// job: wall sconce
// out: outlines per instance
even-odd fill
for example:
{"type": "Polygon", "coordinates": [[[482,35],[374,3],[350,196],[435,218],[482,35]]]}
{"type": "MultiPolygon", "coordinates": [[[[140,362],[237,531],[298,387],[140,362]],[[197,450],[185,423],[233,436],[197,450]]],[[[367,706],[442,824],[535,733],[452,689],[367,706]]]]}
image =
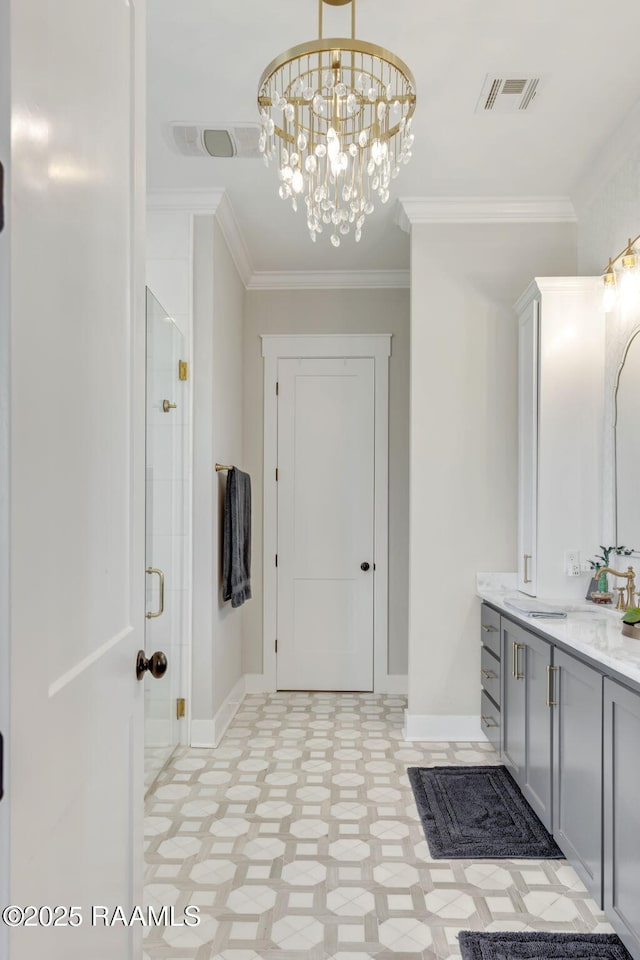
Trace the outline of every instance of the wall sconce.
{"type": "Polygon", "coordinates": [[[633,240],[629,239],[626,247],[614,259],[610,258],[608,265],[603,275],[603,293],[602,306],[605,313],[611,313],[617,305],[625,315],[640,309],[640,269],[639,258],[634,246],[640,239],[640,235],[633,240]]]}

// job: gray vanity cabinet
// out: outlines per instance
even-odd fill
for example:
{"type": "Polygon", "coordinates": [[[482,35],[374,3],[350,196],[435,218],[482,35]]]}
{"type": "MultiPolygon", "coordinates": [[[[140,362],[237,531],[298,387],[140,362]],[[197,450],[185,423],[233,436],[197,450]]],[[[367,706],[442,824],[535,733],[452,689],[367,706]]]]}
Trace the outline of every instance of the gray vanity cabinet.
{"type": "Polygon", "coordinates": [[[503,618],[502,625],[503,702],[502,707],[503,741],[503,759],[532,807],[547,829],[552,830],[552,738],[551,711],[548,700],[548,670],[552,662],[552,644],[503,618]]]}
{"type": "Polygon", "coordinates": [[[526,731],[524,674],[520,671],[524,660],[522,653],[526,646],[527,634],[523,628],[502,617],[502,659],[502,759],[517,782],[521,784],[524,773],[526,760],[526,731]]]}
{"type": "Polygon", "coordinates": [[[616,931],[634,956],[640,956],[640,695],[615,681],[604,678],[604,868],[605,909],[616,931]]]}
{"type": "Polygon", "coordinates": [[[552,815],[552,716],[547,694],[548,686],[548,673],[552,660],[552,645],[533,634],[527,633],[524,666],[526,693],[526,761],[524,781],[521,785],[524,795],[549,831],[553,830],[552,815]]]}
{"type": "Polygon", "coordinates": [[[553,703],[554,757],[554,838],[576,870],[595,899],[602,905],[602,717],[603,677],[600,672],[556,648],[549,692],[553,703]]]}

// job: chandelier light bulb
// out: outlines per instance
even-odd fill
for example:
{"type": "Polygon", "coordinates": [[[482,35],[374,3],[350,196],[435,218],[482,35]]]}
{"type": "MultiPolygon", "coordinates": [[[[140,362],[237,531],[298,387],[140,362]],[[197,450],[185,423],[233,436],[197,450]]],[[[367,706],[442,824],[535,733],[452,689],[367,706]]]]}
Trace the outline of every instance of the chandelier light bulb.
{"type": "Polygon", "coordinates": [[[360,241],[365,220],[374,211],[376,198],[383,204],[389,201],[391,181],[399,175],[402,166],[410,161],[413,147],[412,118],[416,105],[415,82],[407,66],[385,48],[355,39],[355,0],[346,0],[352,4],[352,38],[322,38],[322,4],[345,5],[344,0],[319,0],[319,40],[300,45],[277,58],[266,69],[259,84],[258,101],[262,128],[258,145],[267,165],[275,164],[279,174],[279,195],[297,210],[299,196],[304,199],[307,228],[313,242],[327,225],[331,244],[337,248],[352,233],[356,242],[360,241]]]}

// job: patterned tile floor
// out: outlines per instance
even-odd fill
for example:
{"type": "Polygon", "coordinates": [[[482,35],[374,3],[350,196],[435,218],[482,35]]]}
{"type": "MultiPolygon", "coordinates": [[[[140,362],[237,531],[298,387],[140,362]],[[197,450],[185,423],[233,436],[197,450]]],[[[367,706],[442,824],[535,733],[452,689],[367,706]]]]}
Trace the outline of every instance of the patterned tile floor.
{"type": "Polygon", "coordinates": [[[147,903],[173,905],[178,916],[187,904],[200,906],[202,922],[198,928],[150,928],[145,944],[145,960],[417,960],[445,960],[459,956],[456,935],[462,929],[611,932],[603,917],[574,872],[564,861],[441,861],[430,859],[406,774],[407,765],[496,763],[497,757],[488,744],[450,743],[415,744],[402,741],[404,698],[361,694],[279,694],[247,697],[218,750],[181,749],[160,776],[147,801],[147,903]]]}

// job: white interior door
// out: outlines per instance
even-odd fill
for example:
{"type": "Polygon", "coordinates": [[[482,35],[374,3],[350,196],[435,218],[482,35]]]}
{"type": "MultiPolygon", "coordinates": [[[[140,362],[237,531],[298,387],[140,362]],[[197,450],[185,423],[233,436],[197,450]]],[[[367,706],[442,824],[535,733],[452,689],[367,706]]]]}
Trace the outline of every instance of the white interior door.
{"type": "Polygon", "coordinates": [[[91,926],[91,905],[128,906],[140,902],[142,870],[143,734],[143,686],[135,678],[135,654],[143,642],[144,604],[144,210],[144,0],[9,0],[11,59],[11,184],[6,228],[11,246],[10,462],[11,480],[11,675],[10,754],[6,780],[11,812],[10,853],[0,868],[9,874],[9,903],[80,908],[81,926],[36,926],[10,930],[9,960],[116,960],[140,960],[140,928],[91,926]]]}
{"type": "Polygon", "coordinates": [[[373,631],[374,589],[374,371],[374,359],[280,359],[278,369],[278,616],[277,683],[279,689],[372,691],[373,687],[374,636],[373,631]]]}

